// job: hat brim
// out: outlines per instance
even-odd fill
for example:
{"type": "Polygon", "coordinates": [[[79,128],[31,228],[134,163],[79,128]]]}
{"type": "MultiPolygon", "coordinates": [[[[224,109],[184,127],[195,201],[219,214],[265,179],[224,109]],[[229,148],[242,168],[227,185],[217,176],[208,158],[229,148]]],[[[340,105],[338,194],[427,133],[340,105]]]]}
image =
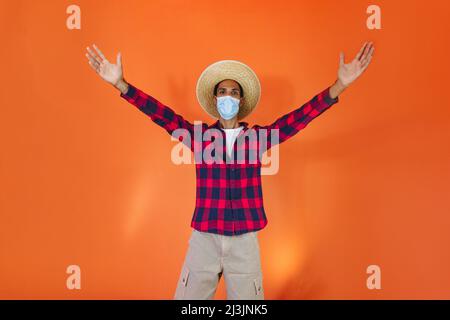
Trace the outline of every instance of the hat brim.
{"type": "Polygon", "coordinates": [[[244,94],[244,102],[240,107],[237,117],[239,121],[251,113],[257,105],[260,99],[261,88],[259,80],[255,73],[252,69],[242,62],[234,60],[221,60],[210,65],[204,70],[197,81],[196,92],[197,98],[201,106],[208,114],[214,118],[220,118],[220,114],[218,113],[214,98],[214,88],[216,84],[224,80],[229,79],[237,81],[242,87],[244,94]]]}

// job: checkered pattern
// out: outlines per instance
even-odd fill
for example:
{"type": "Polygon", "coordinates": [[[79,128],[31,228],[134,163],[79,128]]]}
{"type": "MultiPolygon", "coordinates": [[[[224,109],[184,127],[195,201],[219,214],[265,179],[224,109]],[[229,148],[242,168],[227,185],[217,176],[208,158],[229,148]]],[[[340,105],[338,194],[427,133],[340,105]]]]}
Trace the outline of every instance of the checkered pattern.
{"type": "Polygon", "coordinates": [[[193,124],[153,97],[145,93],[129,83],[128,93],[119,95],[135,106],[170,134],[174,135],[194,152],[196,171],[196,203],[191,225],[196,230],[231,236],[261,229],[265,227],[268,221],[264,210],[261,183],[261,168],[260,155],[274,145],[284,142],[305,127],[310,121],[318,116],[339,100],[330,97],[329,86],[303,105],[280,117],[271,124],[266,126],[254,125],[250,128],[247,122],[242,121],[238,124],[244,127],[236,138],[230,158],[226,151],[225,134],[218,119],[211,125],[203,123],[193,124]],[[271,137],[278,137],[278,141],[272,141],[271,137]],[[249,139],[252,134],[255,139],[249,139]]]}

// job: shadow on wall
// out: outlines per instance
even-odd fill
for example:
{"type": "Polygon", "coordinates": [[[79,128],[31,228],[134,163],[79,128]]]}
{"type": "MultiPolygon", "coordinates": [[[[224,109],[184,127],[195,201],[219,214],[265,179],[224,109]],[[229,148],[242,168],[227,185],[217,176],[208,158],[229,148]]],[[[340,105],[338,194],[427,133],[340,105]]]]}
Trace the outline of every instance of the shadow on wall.
{"type": "Polygon", "coordinates": [[[325,284],[323,280],[319,280],[315,275],[317,273],[309,271],[311,270],[312,266],[308,258],[303,263],[304,267],[302,268],[302,272],[293,276],[285,282],[285,284],[279,289],[279,294],[275,295],[273,299],[280,300],[310,300],[321,299],[325,294],[327,290],[325,284]]]}

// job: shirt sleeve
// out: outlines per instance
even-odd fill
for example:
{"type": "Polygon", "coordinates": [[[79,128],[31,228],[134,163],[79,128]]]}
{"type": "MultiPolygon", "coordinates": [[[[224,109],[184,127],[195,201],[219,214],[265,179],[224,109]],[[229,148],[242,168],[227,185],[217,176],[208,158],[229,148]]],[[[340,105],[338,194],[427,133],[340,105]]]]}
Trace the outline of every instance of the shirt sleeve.
{"type": "Polygon", "coordinates": [[[265,129],[267,144],[266,150],[270,149],[270,147],[283,142],[292,137],[309,124],[313,119],[317,117],[333,105],[339,101],[339,97],[331,98],[330,93],[330,87],[327,87],[326,89],[317,94],[310,100],[299,107],[280,117],[268,126],[256,126],[258,130],[265,129]],[[272,132],[277,128],[278,134],[272,132]],[[277,135],[278,139],[274,139],[277,135]]]}
{"type": "Polygon", "coordinates": [[[132,104],[145,114],[150,117],[152,121],[166,130],[171,136],[176,129],[186,129],[184,130],[179,130],[175,136],[180,141],[181,141],[192,150],[193,145],[191,141],[194,133],[194,125],[173,110],[168,106],[162,103],[150,95],[142,91],[128,82],[128,90],[125,94],[120,92],[120,96],[130,103],[132,104]]]}

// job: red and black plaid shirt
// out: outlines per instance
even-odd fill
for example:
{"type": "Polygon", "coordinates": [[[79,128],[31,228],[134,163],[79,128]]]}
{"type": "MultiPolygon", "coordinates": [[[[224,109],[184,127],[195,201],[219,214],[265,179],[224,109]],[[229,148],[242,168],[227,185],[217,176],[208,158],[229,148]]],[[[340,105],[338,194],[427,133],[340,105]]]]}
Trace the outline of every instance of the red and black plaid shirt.
{"type": "Polygon", "coordinates": [[[247,122],[242,121],[238,124],[244,127],[239,133],[233,146],[231,157],[226,153],[225,133],[218,119],[211,125],[203,123],[197,123],[193,124],[153,97],[145,93],[129,83],[128,93],[119,95],[150,117],[152,121],[164,128],[167,132],[180,140],[194,152],[196,171],[196,204],[191,223],[191,227],[201,231],[231,236],[259,230],[265,227],[268,221],[264,209],[261,182],[261,167],[260,154],[276,144],[282,143],[305,127],[312,120],[338,101],[338,97],[331,99],[328,87],[303,105],[280,117],[270,125],[263,126],[257,125],[249,127],[247,122]],[[215,139],[205,137],[217,136],[221,135],[223,143],[215,145],[215,139]],[[209,154],[216,159],[221,159],[224,161],[208,161],[203,155],[209,154]],[[256,161],[244,160],[251,158],[250,154],[254,154],[257,149],[256,161]],[[249,132],[255,133],[256,139],[249,139],[249,132]],[[271,139],[276,130],[277,141],[271,139]],[[200,139],[197,138],[200,132],[200,139]]]}

